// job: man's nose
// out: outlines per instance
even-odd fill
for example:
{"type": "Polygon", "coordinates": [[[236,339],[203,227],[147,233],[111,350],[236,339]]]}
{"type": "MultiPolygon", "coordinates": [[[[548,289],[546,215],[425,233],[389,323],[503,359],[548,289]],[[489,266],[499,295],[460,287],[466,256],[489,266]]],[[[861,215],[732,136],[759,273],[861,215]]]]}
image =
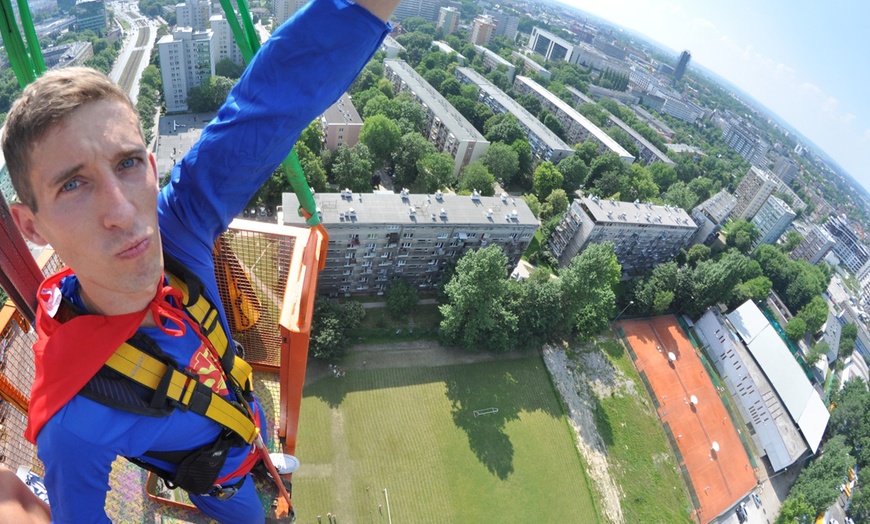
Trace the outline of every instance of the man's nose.
{"type": "Polygon", "coordinates": [[[103,218],[104,225],[107,229],[118,228],[124,229],[130,226],[135,219],[136,207],[133,201],[133,192],[121,182],[118,177],[113,174],[104,178],[99,192],[100,196],[99,202],[103,218]]]}

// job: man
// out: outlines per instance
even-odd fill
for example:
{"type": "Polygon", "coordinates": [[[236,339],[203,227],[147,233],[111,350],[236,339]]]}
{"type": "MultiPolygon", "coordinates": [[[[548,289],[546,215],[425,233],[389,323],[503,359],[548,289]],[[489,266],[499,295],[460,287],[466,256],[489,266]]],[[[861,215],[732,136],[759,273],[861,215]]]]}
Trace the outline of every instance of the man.
{"type": "MultiPolygon", "coordinates": [[[[201,463],[178,459],[180,451],[198,455],[229,438],[221,426],[205,416],[151,401],[124,378],[104,375],[103,364],[124,341],[147,341],[148,350],[222,398],[249,404],[251,411],[263,415],[256,400],[234,391],[220,365],[221,352],[180,307],[184,301],[163,273],[169,261],[202,280],[203,296],[218,306],[220,325],[229,334],[227,319],[220,304],[211,253],[213,243],[282,160],[303,129],[345,91],[389,31],[388,19],[399,0],[314,0],[274,33],[254,58],[214,120],[203,131],[201,139],[174,168],[169,184],[159,192],[155,158],[146,149],[136,112],[126,95],[101,74],[82,68],[51,71],[29,86],[9,112],[2,144],[8,168],[21,202],[11,206],[13,219],[25,237],[39,245],[51,244],[69,269],[46,280],[39,291],[37,366],[26,436],[37,443],[55,522],[108,522],[104,507],[111,464],[119,454],[176,476],[197,477],[201,463]],[[113,388],[134,392],[136,399],[120,401],[113,388]],[[135,403],[144,399],[140,413],[135,403]]],[[[251,446],[233,443],[213,472],[214,486],[190,496],[202,512],[222,523],[264,523],[263,509],[248,476],[257,456],[251,446]]]]}

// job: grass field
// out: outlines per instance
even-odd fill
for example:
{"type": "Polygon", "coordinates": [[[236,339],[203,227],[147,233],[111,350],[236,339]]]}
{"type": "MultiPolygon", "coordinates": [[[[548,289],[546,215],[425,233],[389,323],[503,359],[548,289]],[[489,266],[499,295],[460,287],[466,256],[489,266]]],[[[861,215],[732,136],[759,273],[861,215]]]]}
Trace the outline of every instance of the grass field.
{"type": "Polygon", "coordinates": [[[627,352],[616,341],[608,341],[599,345],[614,366],[635,384],[636,395],[616,395],[598,400],[596,415],[597,426],[608,450],[608,455],[613,467],[612,473],[623,492],[622,509],[627,523],[692,523],[690,512],[692,508],[679,468],[658,418],[651,406],[641,402],[649,396],[627,352]]]}
{"type": "Polygon", "coordinates": [[[440,323],[441,317],[437,304],[423,304],[415,306],[408,316],[402,319],[396,319],[391,316],[387,308],[376,308],[366,309],[366,314],[361,326],[353,334],[356,338],[355,343],[364,344],[373,344],[398,342],[425,339],[433,340],[437,338],[437,329],[440,323]]]}
{"type": "Polygon", "coordinates": [[[332,512],[343,523],[387,522],[386,487],[392,520],[405,523],[452,522],[551,522],[592,523],[601,521],[574,440],[541,358],[535,357],[445,367],[349,370],[345,379],[325,378],[305,388],[297,454],[304,465],[294,477],[294,502],[301,522],[316,522],[316,516],[332,512]],[[496,407],[499,413],[474,417],[473,410],[496,407]]]}

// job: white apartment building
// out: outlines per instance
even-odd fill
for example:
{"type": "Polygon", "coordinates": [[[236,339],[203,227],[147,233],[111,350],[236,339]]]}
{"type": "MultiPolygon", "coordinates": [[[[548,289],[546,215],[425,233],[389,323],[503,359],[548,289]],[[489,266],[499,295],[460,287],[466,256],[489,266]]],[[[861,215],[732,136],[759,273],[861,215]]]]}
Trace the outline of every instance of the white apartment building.
{"type": "Polygon", "coordinates": [[[762,169],[752,165],[751,168],[743,178],[735,191],[735,195],[737,199],[737,203],[733,212],[734,218],[740,218],[750,221],[755,215],[770,195],[776,190],[777,184],[775,178],[770,176],[762,169]]]}
{"type": "Polygon", "coordinates": [[[464,65],[466,60],[464,56],[451,47],[447,42],[441,41],[433,41],[432,47],[443,53],[448,54],[455,54],[457,61],[458,65],[464,65]]]}
{"type": "Polygon", "coordinates": [[[837,257],[852,273],[856,274],[860,271],[862,267],[870,261],[870,250],[862,243],[860,238],[845,216],[831,215],[826,224],[829,233],[834,237],[835,241],[833,252],[837,257]]]}
{"type": "Polygon", "coordinates": [[[222,60],[227,59],[238,65],[244,65],[244,60],[241,51],[236,43],[228,22],[222,13],[211,16],[210,22],[213,35],[213,44],[216,48],[216,64],[222,60]]]}
{"type": "Polygon", "coordinates": [[[488,106],[496,113],[510,113],[517,118],[520,126],[526,133],[532,152],[534,165],[547,160],[556,164],[560,160],[575,153],[573,149],[512,98],[484,77],[472,69],[458,66],[455,71],[456,76],[461,84],[478,86],[478,100],[488,106]]]}
{"type": "Polygon", "coordinates": [[[859,270],[856,274],[856,279],[858,280],[860,287],[860,302],[866,305],[870,305],[870,262],[866,262],[859,270]]]}
{"type": "Polygon", "coordinates": [[[545,79],[551,79],[551,72],[525,54],[517,51],[512,51],[511,55],[513,58],[517,58],[523,60],[525,69],[531,71],[545,79]]]}
{"type": "Polygon", "coordinates": [[[462,167],[480,158],[489,146],[489,142],[438,92],[404,61],[389,59],[384,61],[384,75],[393,85],[396,93],[410,92],[427,113],[427,127],[424,134],[440,151],[450,154],[454,159],[454,174],[458,175],[462,167]]]}
{"type": "Polygon", "coordinates": [[[492,70],[497,70],[500,66],[504,68],[509,82],[513,83],[516,75],[516,66],[496,53],[480,45],[475,45],[476,52],[481,55],[484,65],[492,70]]]}
{"type": "Polygon", "coordinates": [[[598,145],[598,150],[615,152],[625,163],[630,164],[636,159],[610,136],[582,115],[578,111],[544,87],[528,77],[518,76],[513,84],[516,92],[533,96],[541,102],[543,108],[547,110],[557,118],[565,131],[568,143],[575,144],[584,142],[590,138],[598,145]]]}
{"type": "MultiPolygon", "coordinates": [[[[508,259],[505,276],[514,270],[537,230],[539,222],[523,200],[507,197],[460,196],[455,194],[427,194],[391,193],[359,194],[343,191],[339,193],[318,193],[314,197],[321,220],[331,235],[325,268],[319,274],[318,293],[331,295],[368,294],[382,294],[393,280],[400,279],[421,289],[431,289],[439,282],[448,263],[457,260],[467,252],[494,244],[500,246],[508,259]]],[[[283,193],[283,210],[296,210],[299,206],[295,193],[283,193]]],[[[293,213],[284,213],[284,225],[304,225],[304,219],[293,213]]]]}
{"type": "Polygon", "coordinates": [[[495,32],[495,36],[505,36],[509,41],[514,41],[517,35],[519,20],[519,18],[515,16],[509,15],[500,11],[495,11],[485,10],[484,14],[492,16],[496,20],[497,24],[495,32]]]}
{"type": "Polygon", "coordinates": [[[561,268],[569,265],[572,259],[591,243],[612,242],[615,246],[615,253],[624,273],[633,274],[672,260],[681,248],[685,247],[697,229],[697,225],[685,211],[678,207],[654,205],[650,203],[628,202],[601,199],[597,197],[585,197],[573,201],[560,224],[552,234],[548,246],[561,268]]]}
{"type": "Polygon", "coordinates": [[[199,87],[208,76],[214,75],[217,50],[213,43],[213,34],[211,30],[203,32],[196,32],[189,28],[176,28],[171,34],[163,36],[157,43],[167,113],[182,112],[188,111],[188,92],[195,87],[199,87]]]}
{"type": "Polygon", "coordinates": [[[439,14],[440,8],[448,3],[446,0],[401,0],[394,12],[393,17],[396,20],[403,20],[410,17],[421,17],[431,22],[437,22],[439,14]]]}
{"type": "Polygon", "coordinates": [[[445,35],[452,33],[458,29],[460,18],[460,11],[456,8],[451,6],[449,7],[441,7],[439,11],[439,17],[435,28],[442,28],[445,35]]]}
{"type": "Polygon", "coordinates": [[[774,195],[770,195],[752,219],[752,223],[759,232],[759,237],[752,247],[754,249],[763,244],[775,244],[795,218],[796,214],[789,205],[774,195]]]}
{"type": "Polygon", "coordinates": [[[571,56],[574,46],[569,42],[545,30],[538,27],[533,27],[527,46],[527,48],[543,56],[548,60],[553,61],[557,61],[562,60],[567,61],[571,61],[571,56]]]}
{"type": "Polygon", "coordinates": [[[190,0],[176,5],[176,28],[189,27],[196,31],[206,31],[209,27],[209,22],[212,16],[212,4],[207,0],[190,0]]]}
{"type": "Polygon", "coordinates": [[[638,148],[639,156],[638,160],[646,166],[654,162],[661,162],[670,166],[675,166],[675,162],[670,159],[669,157],[650,142],[637,131],[629,125],[617,117],[611,114],[608,118],[612,125],[618,127],[631,137],[633,143],[638,148]]]}

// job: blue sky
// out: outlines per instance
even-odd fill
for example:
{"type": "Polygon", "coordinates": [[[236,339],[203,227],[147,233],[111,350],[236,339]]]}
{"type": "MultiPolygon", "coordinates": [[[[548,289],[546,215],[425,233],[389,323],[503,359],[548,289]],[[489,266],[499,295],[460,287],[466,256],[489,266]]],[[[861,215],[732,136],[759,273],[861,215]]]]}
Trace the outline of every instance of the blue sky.
{"type": "Polygon", "coordinates": [[[728,0],[562,0],[568,4],[637,32],[676,51],[689,49],[693,62],[699,63],[743,89],[819,146],[866,189],[870,190],[870,92],[870,3],[863,0],[728,0]]]}

